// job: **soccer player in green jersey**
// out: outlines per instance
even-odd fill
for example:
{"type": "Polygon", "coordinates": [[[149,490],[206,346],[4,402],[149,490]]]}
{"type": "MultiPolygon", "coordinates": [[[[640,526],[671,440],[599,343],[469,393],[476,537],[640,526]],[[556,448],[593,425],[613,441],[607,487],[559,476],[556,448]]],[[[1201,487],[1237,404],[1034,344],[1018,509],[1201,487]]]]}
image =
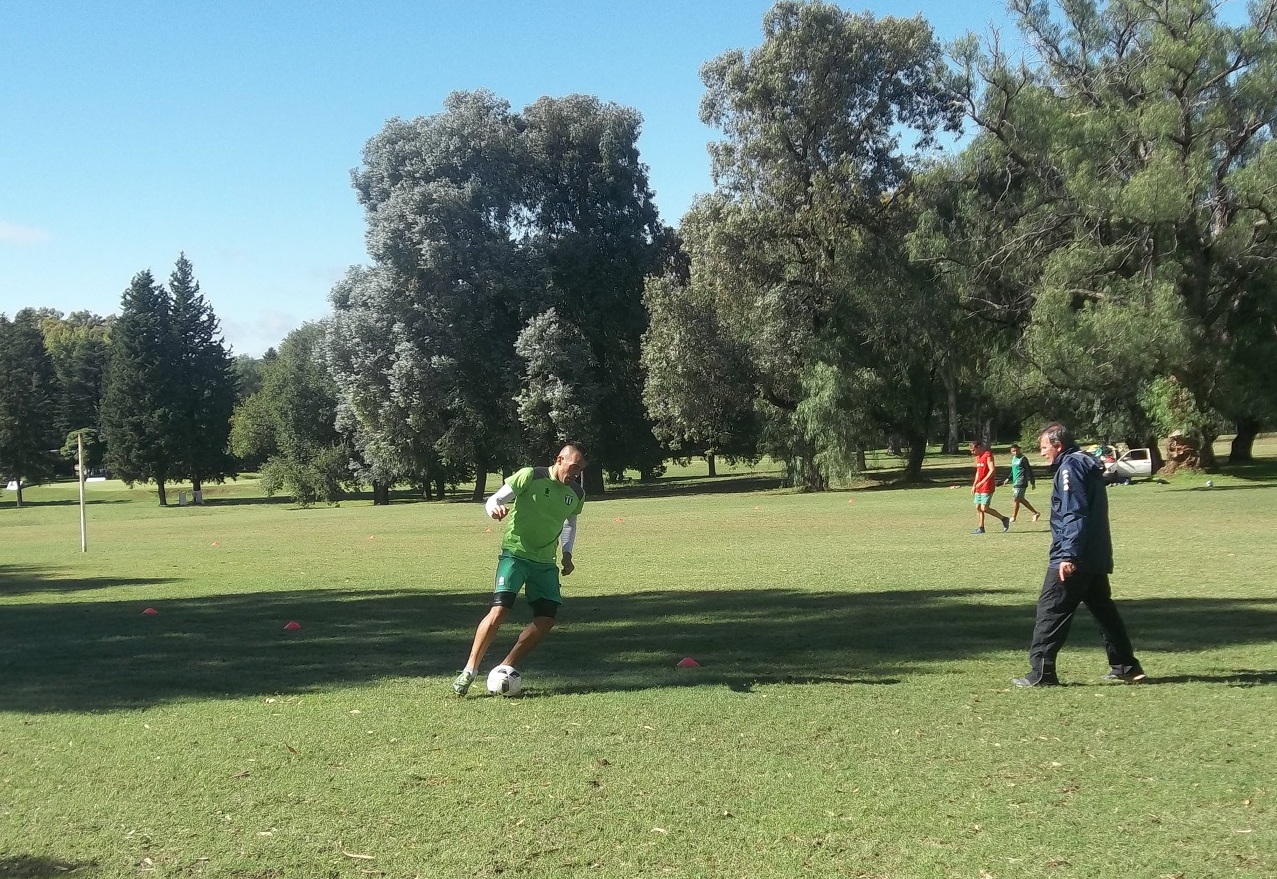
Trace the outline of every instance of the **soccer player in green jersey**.
{"type": "Polygon", "coordinates": [[[1034,474],[1027,456],[1022,455],[1020,448],[1017,444],[1011,444],[1010,449],[1010,462],[1011,474],[1006,481],[1013,486],[1013,508],[1011,519],[1013,523],[1017,521],[1018,513],[1021,506],[1027,509],[1032,515],[1032,521],[1037,522],[1040,514],[1025,496],[1026,488],[1036,486],[1034,474]]]}
{"type": "Polygon", "coordinates": [[[515,472],[485,504],[488,515],[498,521],[508,520],[498,563],[494,596],[489,611],[477,627],[466,666],[451,685],[458,695],[465,695],[477,675],[480,663],[522,589],[526,589],[526,596],[534,615],[502,662],[515,668],[553,627],[562,601],[559,582],[558,551],[562,546],[561,574],[570,575],[574,569],[572,557],[577,517],[585,499],[578,478],[586,465],[584,456],[574,445],[565,445],[551,467],[527,467],[515,472]]]}

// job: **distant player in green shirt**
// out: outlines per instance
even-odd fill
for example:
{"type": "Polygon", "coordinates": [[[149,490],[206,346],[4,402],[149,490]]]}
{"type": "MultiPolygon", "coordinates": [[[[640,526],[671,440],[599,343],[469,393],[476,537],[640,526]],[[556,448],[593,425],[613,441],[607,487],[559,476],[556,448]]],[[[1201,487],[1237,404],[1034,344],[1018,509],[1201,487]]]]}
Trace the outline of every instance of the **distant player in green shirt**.
{"type": "Polygon", "coordinates": [[[1007,481],[1013,486],[1013,509],[1011,519],[1012,523],[1017,520],[1019,508],[1022,506],[1032,513],[1032,521],[1036,522],[1039,518],[1039,513],[1025,496],[1026,488],[1036,485],[1032,467],[1027,457],[1022,454],[1019,446],[1014,444],[1010,446],[1010,460],[1011,474],[1007,481]]]}
{"type": "Polygon", "coordinates": [[[562,575],[570,575],[574,569],[572,558],[577,518],[585,498],[578,479],[586,464],[583,454],[574,445],[565,445],[551,467],[528,467],[515,472],[485,504],[488,515],[498,521],[508,520],[497,567],[495,590],[490,610],[478,626],[466,666],[451,685],[458,695],[465,695],[477,675],[480,663],[513,605],[520,590],[526,588],[526,596],[534,616],[501,664],[516,667],[553,627],[561,601],[557,550],[562,546],[562,575]]]}

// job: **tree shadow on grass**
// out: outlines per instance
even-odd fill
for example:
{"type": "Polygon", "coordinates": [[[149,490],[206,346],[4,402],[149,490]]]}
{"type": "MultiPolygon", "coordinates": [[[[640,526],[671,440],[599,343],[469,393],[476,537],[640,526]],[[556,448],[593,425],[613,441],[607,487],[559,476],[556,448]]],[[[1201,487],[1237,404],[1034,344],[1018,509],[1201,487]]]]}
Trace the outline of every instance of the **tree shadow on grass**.
{"type": "Polygon", "coordinates": [[[609,500],[648,498],[667,498],[671,497],[753,493],[776,490],[782,487],[783,480],[780,475],[772,473],[760,473],[710,477],[706,476],[680,477],[676,479],[660,479],[651,481],[608,485],[601,498],[609,500]]]}
{"type": "Polygon", "coordinates": [[[1204,485],[1184,486],[1168,489],[1173,492],[1223,492],[1277,488],[1277,483],[1251,483],[1253,484],[1208,486],[1204,485]]]}
{"type": "Polygon", "coordinates": [[[19,595],[39,593],[66,593],[92,589],[101,589],[125,586],[135,586],[156,585],[174,582],[173,578],[65,578],[51,577],[36,568],[0,564],[0,598],[19,595]]]}
{"type": "Polygon", "coordinates": [[[55,858],[35,855],[0,855],[0,879],[53,879],[53,877],[63,877],[86,868],[91,869],[97,866],[96,862],[75,863],[55,858]]]}
{"type": "MultiPolygon", "coordinates": [[[[30,500],[24,498],[22,507],[18,507],[13,503],[5,503],[0,500],[0,514],[11,509],[16,515],[29,508],[66,507],[79,506],[79,498],[68,498],[45,500],[30,500]]],[[[134,503],[134,499],[126,498],[86,498],[86,507],[113,505],[134,503]]]]}
{"type": "MultiPolygon", "coordinates": [[[[308,590],[166,599],[160,583],[152,595],[134,600],[10,604],[0,614],[0,709],[34,712],[104,710],[145,707],[186,698],[221,698],[311,692],[392,677],[435,677],[443,689],[465,655],[476,624],[486,611],[488,595],[466,592],[308,590]],[[283,627],[292,619],[303,627],[291,632],[283,627]]],[[[989,589],[911,590],[833,593],[766,588],[743,591],[668,590],[570,598],[555,630],[526,666],[542,692],[579,693],[714,684],[745,690],[758,683],[889,684],[911,675],[943,673],[948,663],[1025,648],[1032,627],[1033,605],[1019,592],[989,589]],[[702,666],[685,672],[673,666],[688,655],[702,666]]],[[[1277,641],[1277,605],[1260,599],[1174,598],[1122,602],[1138,651],[1192,651],[1277,641]]],[[[1095,653],[1077,664],[1102,662],[1098,634],[1084,613],[1075,624],[1070,649],[1095,653]]],[[[510,645],[529,613],[522,603],[487,657],[489,664],[510,645]]],[[[1220,680],[1239,681],[1271,683],[1268,673],[1239,671],[1220,680]]],[[[95,589],[95,580],[59,581],[58,589],[95,589]]],[[[8,572],[15,582],[40,580],[39,571],[8,572]]],[[[26,594],[42,591],[38,581],[19,586],[26,594]]]]}

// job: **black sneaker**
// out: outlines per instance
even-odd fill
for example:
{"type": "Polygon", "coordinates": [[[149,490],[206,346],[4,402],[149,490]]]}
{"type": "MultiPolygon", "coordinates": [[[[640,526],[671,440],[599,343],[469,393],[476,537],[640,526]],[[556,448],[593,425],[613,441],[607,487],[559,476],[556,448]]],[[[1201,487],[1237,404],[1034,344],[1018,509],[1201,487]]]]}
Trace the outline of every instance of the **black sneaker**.
{"type": "Polygon", "coordinates": [[[1126,673],[1121,673],[1114,671],[1109,672],[1100,679],[1107,682],[1117,682],[1135,684],[1144,683],[1148,681],[1147,676],[1141,671],[1126,673]]]}
{"type": "Polygon", "coordinates": [[[1023,677],[1011,680],[1014,686],[1020,688],[1058,686],[1061,684],[1055,675],[1043,676],[1037,676],[1032,673],[1023,677]]]}
{"type": "Polygon", "coordinates": [[[1002,521],[1002,529],[1003,533],[1008,532],[1011,524],[1011,520],[1007,517],[1003,517],[1001,521],[1002,521]]]}

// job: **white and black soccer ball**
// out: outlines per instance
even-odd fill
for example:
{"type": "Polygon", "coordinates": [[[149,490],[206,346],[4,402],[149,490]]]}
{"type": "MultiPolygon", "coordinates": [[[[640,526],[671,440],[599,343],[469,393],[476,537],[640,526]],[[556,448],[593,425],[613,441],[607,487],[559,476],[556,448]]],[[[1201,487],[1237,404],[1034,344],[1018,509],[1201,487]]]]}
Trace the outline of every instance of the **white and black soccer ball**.
{"type": "Polygon", "coordinates": [[[492,669],[487,678],[487,689],[490,695],[499,696],[515,696],[522,690],[522,679],[519,671],[510,665],[501,664],[492,669]]]}

